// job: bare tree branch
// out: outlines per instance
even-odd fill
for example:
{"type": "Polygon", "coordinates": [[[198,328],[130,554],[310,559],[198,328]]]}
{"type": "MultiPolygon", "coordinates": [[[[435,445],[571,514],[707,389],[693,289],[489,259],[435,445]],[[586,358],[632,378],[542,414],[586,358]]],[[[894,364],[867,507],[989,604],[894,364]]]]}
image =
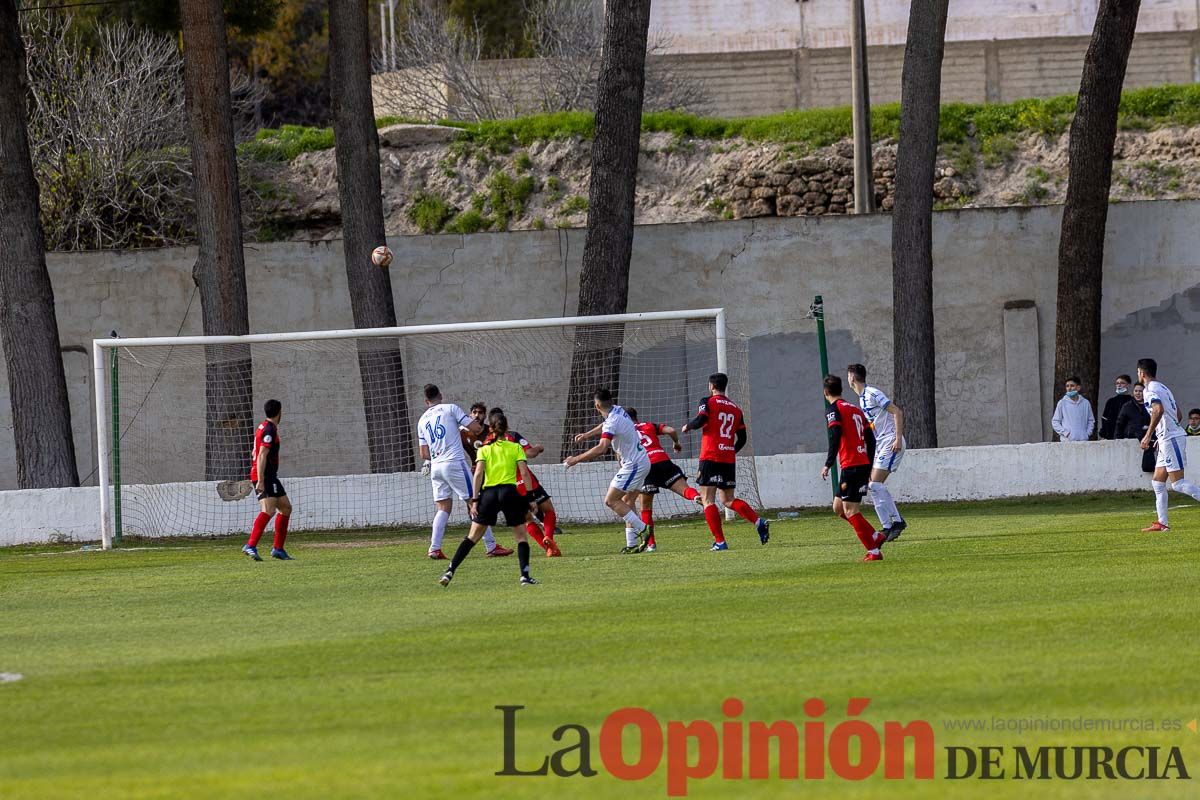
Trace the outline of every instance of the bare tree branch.
{"type": "MultiPolygon", "coordinates": [[[[531,59],[483,60],[482,37],[477,27],[465,27],[449,16],[445,4],[434,0],[409,0],[399,35],[397,72],[388,72],[383,58],[377,59],[375,86],[381,112],[425,119],[448,118],[471,121],[506,118],[524,114],[594,109],[602,46],[602,27],[591,0],[523,0],[526,19],[526,36],[536,56],[531,59]]],[[[660,31],[651,31],[647,51],[645,110],[651,111],[673,109],[701,112],[708,106],[708,94],[704,82],[680,68],[669,55],[670,37],[660,31]]]]}

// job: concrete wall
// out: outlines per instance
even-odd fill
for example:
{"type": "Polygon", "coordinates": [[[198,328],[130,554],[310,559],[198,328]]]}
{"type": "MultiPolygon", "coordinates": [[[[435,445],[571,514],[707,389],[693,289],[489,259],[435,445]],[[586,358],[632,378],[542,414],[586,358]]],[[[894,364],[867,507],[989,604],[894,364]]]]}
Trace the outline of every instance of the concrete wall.
{"type": "MultiPolygon", "coordinates": [[[[673,52],[715,53],[794,48],[832,48],[849,46],[849,0],[655,0],[651,12],[651,25],[671,37],[673,52]]],[[[947,42],[1019,39],[1052,36],[1089,36],[1093,28],[1099,0],[950,0],[946,34],[947,42]]],[[[865,0],[869,44],[903,45],[906,38],[910,0],[865,0]]],[[[1172,32],[1197,29],[1197,6],[1194,0],[1141,0],[1138,32],[1172,32]]]]}
{"type": "MultiPolygon", "coordinates": [[[[907,454],[889,484],[899,503],[975,500],[1079,492],[1146,489],[1148,477],[1140,471],[1140,452],[1133,441],[914,450],[907,454]]],[[[287,482],[289,493],[296,505],[290,528],[295,531],[428,524],[431,516],[427,480],[413,474],[299,479],[287,482]],[[352,502],[364,482],[381,502],[352,502]]],[[[96,489],[61,489],[0,492],[0,545],[98,540],[98,501],[96,489]]],[[[213,484],[189,483],[127,488],[132,495],[153,491],[158,517],[126,531],[159,536],[244,533],[257,508],[253,498],[223,504],[217,499],[213,484]]],[[[820,508],[829,503],[829,484],[819,479],[823,454],[792,454],[756,458],[761,508],[820,508]]],[[[547,485],[554,489],[564,522],[597,522],[610,518],[599,498],[611,473],[603,465],[587,464],[570,479],[571,492],[564,494],[561,467],[539,468],[547,485]]],[[[696,514],[696,508],[671,495],[660,498],[657,514],[696,514]]],[[[1200,438],[1188,439],[1189,461],[1200,459],[1200,438]]],[[[464,525],[466,520],[461,507],[457,509],[451,524],[464,525]]],[[[1153,506],[1147,495],[1147,514],[1153,506]]]]}
{"type": "MultiPolygon", "coordinates": [[[[815,328],[805,314],[814,294],[825,295],[831,364],[836,368],[856,360],[868,365],[873,383],[892,388],[890,216],[786,218],[638,227],[634,243],[629,311],[726,306],[731,331],[746,339],[753,444],[758,455],[822,449],[815,328]]],[[[1059,207],[939,212],[934,223],[937,368],[940,443],[947,446],[1013,443],[1048,434],[1052,384],[1059,207]]],[[[1136,357],[1151,354],[1160,360],[1162,376],[1185,407],[1200,405],[1200,365],[1186,345],[1200,316],[1200,202],[1149,202],[1112,205],[1105,251],[1104,374],[1132,371],[1136,357]]],[[[584,230],[393,237],[395,302],[401,324],[555,316],[575,310],[584,230]]],[[[93,339],[115,329],[125,336],[200,334],[199,306],[190,277],[195,250],[179,249],[50,255],[49,261],[71,390],[81,476],[93,475],[90,361],[84,354],[93,339]]],[[[251,325],[255,332],[348,328],[352,326],[340,242],[257,244],[246,249],[251,325]]],[[[350,399],[359,392],[353,355],[294,354],[294,366],[259,370],[255,404],[288,387],[287,402],[349,427],[343,437],[326,433],[310,450],[349,469],[361,461],[360,410],[351,400],[331,407],[323,398],[338,391],[350,399]]],[[[565,383],[569,348],[554,342],[524,348],[518,378],[496,383],[485,369],[430,353],[410,356],[411,383],[454,380],[470,401],[477,390],[490,398],[553,407],[565,383]]],[[[143,424],[127,445],[127,470],[149,449],[180,439],[177,468],[192,476],[202,446],[173,431],[198,431],[194,416],[201,400],[202,370],[154,382],[158,398],[145,413],[184,409],[157,427],[143,424]]],[[[10,408],[0,401],[0,490],[16,486],[10,408]]],[[[137,412],[135,389],[124,397],[127,413],[137,412]]],[[[678,392],[686,401],[697,392],[690,379],[678,392]]],[[[7,396],[6,379],[0,374],[0,399],[7,396]]],[[[554,420],[546,419],[543,430],[554,436],[554,420]]],[[[322,474],[315,462],[305,475],[322,474]]]]}
{"type": "MultiPolygon", "coordinates": [[[[679,53],[652,57],[669,61],[673,69],[704,81],[710,104],[701,111],[714,116],[735,117],[776,113],[792,109],[850,105],[850,55],[848,47],[793,48],[784,47],[728,52],[679,53]]],[[[943,62],[942,102],[1004,102],[1033,97],[1047,97],[1078,92],[1088,36],[948,41],[943,62]]],[[[1139,33],[1132,48],[1124,86],[1130,88],[1195,82],[1200,61],[1200,36],[1194,29],[1180,32],[1139,33]]],[[[400,72],[373,76],[376,113],[438,118],[446,115],[445,103],[430,107],[425,96],[409,97],[408,82],[400,72]]],[[[872,103],[899,103],[904,44],[879,44],[868,47],[872,103]]],[[[487,75],[527,74],[523,81],[504,81],[505,85],[535,86],[536,61],[485,62],[487,75]]],[[[530,113],[536,106],[534,94],[514,92],[506,102],[518,113],[530,113]]]]}

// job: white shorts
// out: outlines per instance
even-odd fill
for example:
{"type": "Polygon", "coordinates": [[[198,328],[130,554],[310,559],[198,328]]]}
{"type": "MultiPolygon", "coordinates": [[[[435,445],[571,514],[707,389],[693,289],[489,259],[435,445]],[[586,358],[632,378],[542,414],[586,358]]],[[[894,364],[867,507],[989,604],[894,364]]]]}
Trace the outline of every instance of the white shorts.
{"type": "Polygon", "coordinates": [[[1181,437],[1159,441],[1156,446],[1157,453],[1156,462],[1156,468],[1165,468],[1169,472],[1175,472],[1184,471],[1186,467],[1186,439],[1181,437]]]}
{"type": "Polygon", "coordinates": [[[641,460],[628,463],[623,463],[609,485],[624,492],[638,491],[643,485],[650,471],[650,463],[648,457],[644,456],[641,460]]]}
{"type": "Polygon", "coordinates": [[[906,447],[899,452],[894,452],[893,448],[895,441],[893,438],[877,443],[873,465],[873,469],[878,469],[893,472],[898,468],[903,458],[906,447]]]}
{"type": "Polygon", "coordinates": [[[449,499],[454,495],[461,500],[466,500],[471,498],[473,483],[469,466],[465,460],[452,461],[432,464],[431,469],[431,479],[435,501],[441,501],[449,499]]]}

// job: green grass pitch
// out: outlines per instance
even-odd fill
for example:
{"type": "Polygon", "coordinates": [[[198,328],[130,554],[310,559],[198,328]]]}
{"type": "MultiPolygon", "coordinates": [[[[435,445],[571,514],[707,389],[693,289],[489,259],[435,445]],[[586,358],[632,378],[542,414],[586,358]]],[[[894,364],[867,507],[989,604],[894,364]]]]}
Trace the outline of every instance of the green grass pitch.
{"type": "MultiPolygon", "coordinates": [[[[828,702],[827,728],[842,722],[848,697],[871,698],[864,720],[929,721],[937,738],[936,780],[851,782],[831,775],[822,781],[726,780],[718,776],[690,784],[690,797],[898,796],[997,797],[1193,797],[1200,770],[1200,736],[1189,731],[1013,732],[949,731],[947,721],[1002,718],[1193,719],[1200,715],[1200,595],[1197,591],[1200,510],[1174,510],[1170,534],[1139,534],[1154,513],[1145,494],[909,507],[910,528],[878,564],[859,563],[862,551],[849,526],[821,511],[774,522],[768,547],[742,522],[727,525],[732,550],[710,554],[702,519],[660,525],[658,554],[617,555],[623,539],[618,525],[577,528],[560,539],[566,557],[549,561],[534,550],[535,587],[518,587],[516,558],[486,559],[477,549],[447,590],[435,584],[443,565],[425,560],[425,539],[293,534],[288,545],[297,561],[252,563],[239,554],[240,540],[205,540],[110,552],[70,552],[64,547],[0,549],[0,672],[23,674],[20,681],[0,683],[0,798],[149,797],[666,798],[665,767],[641,782],[622,782],[605,773],[598,751],[600,724],[613,709],[641,705],[662,720],[722,720],[721,701],[734,696],[745,702],[744,720],[804,722],[803,701],[816,696],[828,702]],[[946,781],[945,746],[1016,745],[1179,745],[1193,781],[946,781]],[[496,777],[503,757],[500,704],[524,705],[517,729],[518,765],[529,769],[556,748],[549,734],[565,722],[588,727],[596,777],[496,777]]],[[[463,530],[452,527],[446,545],[451,552],[463,530]]]]}

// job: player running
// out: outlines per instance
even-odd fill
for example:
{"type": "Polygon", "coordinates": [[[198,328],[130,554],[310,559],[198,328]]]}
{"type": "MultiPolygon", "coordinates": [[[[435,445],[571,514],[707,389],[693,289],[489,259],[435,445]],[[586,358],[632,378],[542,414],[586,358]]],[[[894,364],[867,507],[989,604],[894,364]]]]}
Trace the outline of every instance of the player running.
{"type": "MultiPolygon", "coordinates": [[[[547,557],[560,557],[562,554],[555,540],[557,515],[550,494],[527,466],[527,470],[532,479],[532,483],[527,483],[518,476],[518,490],[528,503],[531,509],[526,522],[526,532],[546,553],[547,557]]],[[[544,452],[544,446],[532,443],[516,431],[507,431],[505,437],[509,441],[517,443],[524,449],[527,461],[536,457],[544,452]]],[[[503,409],[493,407],[489,416],[504,415],[503,409]]],[[[488,442],[494,441],[496,437],[490,434],[488,442]]]]}
{"type": "Polygon", "coordinates": [[[897,406],[878,388],[866,384],[866,367],[857,363],[848,365],[848,383],[859,399],[859,404],[870,423],[876,440],[876,448],[868,486],[868,494],[881,521],[882,530],[888,542],[895,541],[907,527],[885,482],[900,464],[906,444],[904,437],[904,416],[902,410],[897,406]]]}
{"type": "Polygon", "coordinates": [[[824,380],[824,393],[828,406],[827,421],[831,434],[827,459],[821,473],[822,480],[827,479],[836,459],[841,471],[838,492],[833,502],[834,514],[847,520],[867,551],[862,561],[882,561],[881,547],[886,541],[885,533],[876,532],[860,511],[860,503],[870,478],[871,465],[876,453],[876,439],[866,416],[861,409],[842,400],[842,381],[838,376],[828,375],[824,380]]]}
{"type": "Polygon", "coordinates": [[[1157,519],[1153,524],[1143,529],[1143,532],[1169,531],[1167,483],[1169,479],[1171,489],[1200,500],[1200,487],[1185,479],[1186,455],[1186,433],[1181,426],[1182,415],[1171,390],[1156,380],[1157,362],[1150,358],[1142,358],[1137,363],[1138,378],[1144,385],[1143,402],[1150,415],[1149,427],[1141,442],[1142,450],[1149,449],[1157,439],[1157,457],[1151,483],[1155,495],[1157,519]]]}
{"type": "MultiPolygon", "coordinates": [[[[418,436],[422,461],[421,475],[431,477],[436,510],[433,522],[430,547],[427,556],[435,561],[446,559],[441,547],[453,505],[453,496],[468,502],[473,497],[471,475],[459,430],[465,427],[471,435],[476,436],[481,432],[480,423],[466,414],[456,405],[444,402],[439,388],[432,383],[423,387],[426,409],[418,421],[418,436]]],[[[483,536],[489,557],[509,556],[513,551],[498,545],[490,529],[483,536]]]]}
{"type": "Polygon", "coordinates": [[[724,506],[733,510],[756,527],[761,543],[765,545],[769,540],[769,526],[766,520],[759,517],[745,501],[735,497],[736,477],[736,455],[745,446],[748,436],[741,409],[725,395],[728,383],[728,375],[718,372],[709,376],[709,396],[701,400],[697,416],[682,428],[683,432],[700,429],[702,433],[698,480],[707,524],[714,538],[711,551],[724,551],[729,549],[724,536],[720,511],[715,502],[715,496],[719,492],[724,506]]]}
{"type": "Polygon", "coordinates": [[[523,526],[528,513],[528,504],[517,490],[517,479],[523,479],[528,486],[532,481],[526,463],[525,453],[520,445],[507,439],[507,420],[503,414],[491,414],[488,421],[496,440],[479,448],[474,474],[472,499],[468,501],[472,516],[472,527],[459,546],[449,567],[438,581],[444,587],[449,585],[458,568],[487,529],[496,524],[502,512],[507,525],[512,528],[516,544],[522,586],[536,584],[529,571],[530,550],[523,526]]]}
{"type": "Polygon", "coordinates": [[[271,556],[279,560],[293,560],[284,548],[292,506],[278,475],[280,442],[278,428],[282,411],[282,403],[275,399],[269,399],[263,408],[267,418],[257,427],[253,446],[249,479],[254,486],[260,505],[260,512],[254,521],[249,539],[241,551],[256,562],[262,560],[257,551],[257,545],[271,518],[275,516],[275,530],[271,556]]]}
{"type": "Polygon", "coordinates": [[[641,539],[647,527],[630,505],[627,495],[640,490],[650,470],[650,462],[634,423],[624,408],[616,404],[608,388],[599,388],[594,395],[594,407],[604,420],[594,428],[575,437],[575,442],[582,442],[600,435],[601,441],[595,446],[581,454],[567,457],[563,463],[568,469],[579,463],[592,460],[606,454],[611,447],[620,460],[620,467],[611,482],[604,500],[606,506],[625,521],[626,546],[620,552],[624,554],[637,553],[646,550],[646,542],[641,539]]]}
{"type": "Polygon", "coordinates": [[[653,516],[654,497],[662,489],[668,489],[686,500],[702,504],[699,492],[687,484],[687,479],[682,469],[673,462],[661,445],[660,436],[665,435],[671,437],[674,452],[682,452],[677,432],[672,426],[650,422],[640,422],[636,408],[629,407],[626,411],[634,422],[642,445],[646,450],[650,463],[650,470],[638,496],[641,518],[648,528],[645,551],[656,552],[653,516]]]}

